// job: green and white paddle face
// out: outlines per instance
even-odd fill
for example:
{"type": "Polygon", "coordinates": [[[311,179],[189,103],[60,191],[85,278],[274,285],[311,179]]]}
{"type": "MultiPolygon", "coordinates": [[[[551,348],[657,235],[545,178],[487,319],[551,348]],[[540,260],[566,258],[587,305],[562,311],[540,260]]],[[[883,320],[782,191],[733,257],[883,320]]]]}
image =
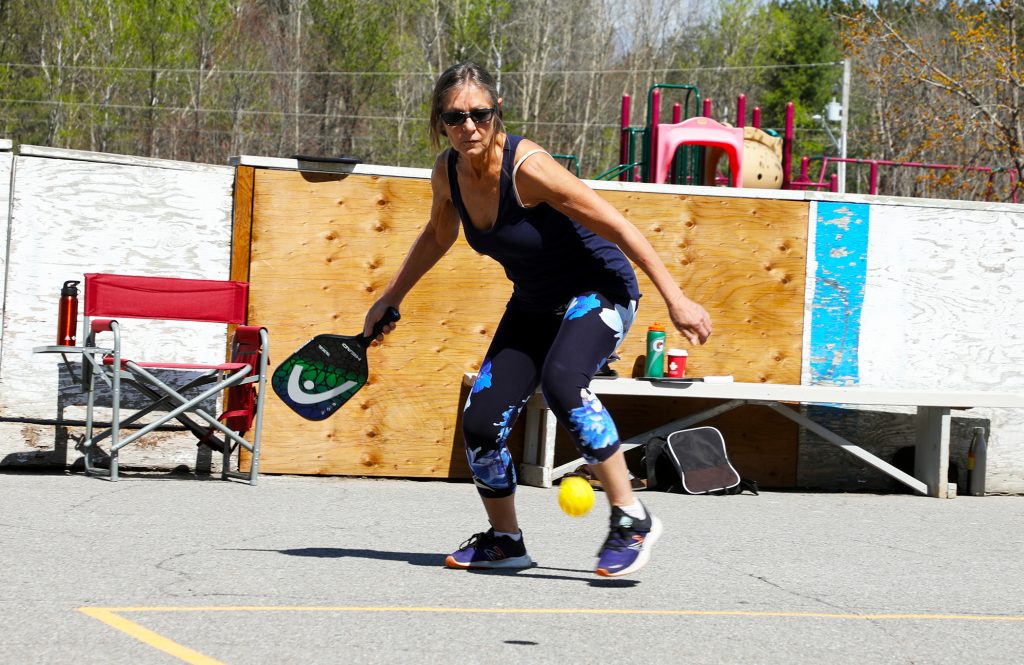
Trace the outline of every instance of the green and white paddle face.
{"type": "Polygon", "coordinates": [[[368,375],[366,352],[374,338],[381,333],[385,326],[401,319],[397,309],[389,308],[368,337],[360,335],[348,336],[325,334],[316,336],[291,355],[274,370],[271,382],[273,390],[285,404],[305,419],[317,421],[326,419],[348,401],[366,382],[368,375]]]}

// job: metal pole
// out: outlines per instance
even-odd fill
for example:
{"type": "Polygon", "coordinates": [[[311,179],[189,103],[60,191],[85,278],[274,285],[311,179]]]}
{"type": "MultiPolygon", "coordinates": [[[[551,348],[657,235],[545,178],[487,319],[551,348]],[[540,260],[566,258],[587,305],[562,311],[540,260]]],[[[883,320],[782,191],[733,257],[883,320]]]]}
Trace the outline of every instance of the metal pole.
{"type": "MultiPolygon", "coordinates": [[[[849,106],[850,70],[850,63],[849,59],[843,59],[843,66],[842,95],[842,109],[840,131],[840,157],[845,160],[848,156],[847,142],[848,130],[849,106]]],[[[846,161],[840,161],[837,168],[838,180],[838,189],[839,193],[846,193],[846,161]]]]}
{"type": "Polygon", "coordinates": [[[786,103],[784,134],[782,166],[783,172],[783,189],[790,189],[792,181],[792,152],[795,135],[794,126],[794,105],[792,101],[786,103]]]}
{"type": "MultiPolygon", "coordinates": [[[[620,128],[620,164],[624,165],[631,163],[629,147],[631,136],[629,130],[631,100],[629,94],[623,94],[622,98],[620,128]]],[[[620,182],[629,180],[625,170],[619,177],[620,182]]]]}
{"type": "Polygon", "coordinates": [[[656,89],[652,89],[649,98],[650,102],[649,107],[649,116],[648,125],[650,134],[649,139],[649,148],[646,181],[652,183],[657,182],[657,175],[659,166],[657,157],[658,125],[660,122],[660,90],[656,89]]]}

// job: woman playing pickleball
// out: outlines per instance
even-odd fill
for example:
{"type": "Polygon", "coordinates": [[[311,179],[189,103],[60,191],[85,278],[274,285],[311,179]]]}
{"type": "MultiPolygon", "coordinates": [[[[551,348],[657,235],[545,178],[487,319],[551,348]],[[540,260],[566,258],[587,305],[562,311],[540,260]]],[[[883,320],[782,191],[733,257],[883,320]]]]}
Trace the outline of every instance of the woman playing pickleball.
{"type": "Polygon", "coordinates": [[[634,320],[640,295],[631,260],[646,273],[666,302],[673,325],[692,343],[704,343],[713,327],[705,309],[685,296],[645,237],[614,208],[532,141],[506,133],[501,117],[501,103],[492,76],[476,63],[462,63],[449,68],[437,79],[431,101],[430,132],[437,148],[447,139],[450,147],[439,155],[431,172],[432,198],[430,218],[385,291],[367,314],[364,334],[368,334],[389,305],[399,309],[403,298],[455,243],[461,227],[471,248],[500,262],[512,284],[512,293],[465,405],[463,431],[468,461],[491,528],[472,536],[445,559],[447,567],[516,569],[532,566],[518,522],[514,501],[517,479],[506,439],[523,407],[539,385],[550,409],[568,432],[605,491],[611,508],[610,532],[600,551],[595,573],[611,577],[631,574],[645,565],[662,530],[661,522],[634,496],[615,423],[589,388],[593,376],[620,344],[634,320]]]}

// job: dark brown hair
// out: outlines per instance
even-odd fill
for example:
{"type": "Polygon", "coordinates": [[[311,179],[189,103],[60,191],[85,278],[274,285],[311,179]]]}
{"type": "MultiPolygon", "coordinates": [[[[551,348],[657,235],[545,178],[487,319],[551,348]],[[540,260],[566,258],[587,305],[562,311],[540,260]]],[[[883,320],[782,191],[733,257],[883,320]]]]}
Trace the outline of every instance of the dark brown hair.
{"type": "Polygon", "coordinates": [[[446,135],[444,125],[439,116],[444,111],[442,104],[449,94],[454,90],[472,84],[489,94],[491,106],[497,110],[491,120],[493,130],[492,138],[505,130],[501,117],[501,110],[498,102],[499,97],[495,80],[488,71],[476,63],[467,61],[451,66],[440,75],[435,85],[431,99],[429,125],[431,141],[436,150],[443,146],[446,135]]]}

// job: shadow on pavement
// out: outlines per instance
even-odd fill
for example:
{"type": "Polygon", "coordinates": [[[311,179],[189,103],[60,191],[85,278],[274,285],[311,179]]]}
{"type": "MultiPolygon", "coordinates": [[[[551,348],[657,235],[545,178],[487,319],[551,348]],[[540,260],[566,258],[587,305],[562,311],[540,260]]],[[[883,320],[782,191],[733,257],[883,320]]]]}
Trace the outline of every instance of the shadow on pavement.
{"type": "MultiPolygon", "coordinates": [[[[346,548],[326,547],[309,547],[281,550],[245,548],[234,548],[230,551],[275,552],[291,556],[319,558],[344,558],[353,557],[392,561],[403,561],[412,565],[444,568],[444,555],[433,553],[401,552],[346,548]]],[[[520,570],[482,569],[461,571],[466,573],[491,575],[512,576],[523,578],[564,580],[585,582],[590,586],[604,588],[627,588],[635,586],[640,582],[632,579],[624,579],[594,578],[591,570],[564,569],[534,565],[529,568],[520,570]],[[538,571],[551,571],[573,573],[577,575],[562,575],[542,573],[538,571]]]]}

